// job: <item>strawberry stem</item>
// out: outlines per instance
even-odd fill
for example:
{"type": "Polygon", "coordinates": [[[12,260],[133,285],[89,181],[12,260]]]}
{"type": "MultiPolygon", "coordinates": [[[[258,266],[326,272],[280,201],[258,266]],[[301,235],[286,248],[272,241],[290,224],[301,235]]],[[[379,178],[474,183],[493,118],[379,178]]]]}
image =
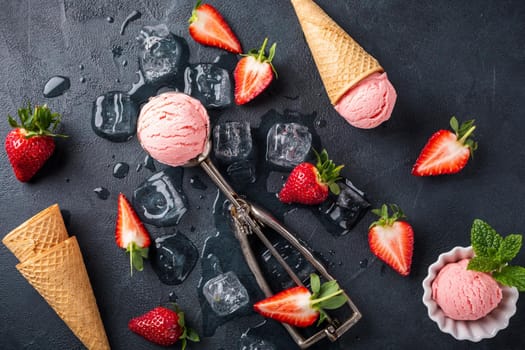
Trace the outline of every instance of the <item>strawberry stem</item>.
{"type": "Polygon", "coordinates": [[[344,290],[340,289],[335,292],[328,295],[324,296],[323,297],[311,300],[310,304],[313,305],[320,303],[326,300],[330,299],[335,296],[339,295],[343,293],[343,291],[344,290]]]}
{"type": "Polygon", "coordinates": [[[257,58],[258,61],[262,61],[265,56],[265,48],[267,44],[268,40],[267,36],[264,40],[262,45],[259,51],[257,58]]]}
{"type": "Polygon", "coordinates": [[[458,140],[462,145],[465,141],[472,133],[476,128],[476,126],[474,125],[458,140]]]}

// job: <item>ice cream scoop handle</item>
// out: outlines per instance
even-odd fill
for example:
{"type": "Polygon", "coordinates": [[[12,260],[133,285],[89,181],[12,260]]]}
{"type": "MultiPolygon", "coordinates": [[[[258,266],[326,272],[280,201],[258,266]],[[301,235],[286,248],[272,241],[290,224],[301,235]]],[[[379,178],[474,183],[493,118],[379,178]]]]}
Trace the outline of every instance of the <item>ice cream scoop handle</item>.
{"type": "Polygon", "coordinates": [[[207,157],[199,163],[202,168],[208,175],[211,179],[218,187],[224,194],[229,201],[237,208],[241,207],[237,200],[237,196],[235,192],[229,184],[220,173],[210,159],[207,157]]]}

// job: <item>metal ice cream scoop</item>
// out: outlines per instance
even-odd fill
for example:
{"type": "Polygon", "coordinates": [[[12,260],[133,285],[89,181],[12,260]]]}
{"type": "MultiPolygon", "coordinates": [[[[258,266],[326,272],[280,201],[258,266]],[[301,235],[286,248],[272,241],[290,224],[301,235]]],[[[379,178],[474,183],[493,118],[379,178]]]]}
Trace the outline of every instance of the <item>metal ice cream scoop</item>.
{"type": "MultiPolygon", "coordinates": [[[[307,248],[302,245],[294,235],[271,215],[261,208],[240,197],[223,177],[208,156],[212,148],[210,139],[208,140],[204,152],[184,165],[185,167],[200,165],[218,187],[224,194],[231,204],[230,211],[234,224],[234,232],[239,242],[247,263],[263,293],[268,297],[274,294],[262,272],[251,247],[248,237],[253,234],[259,239],[290,277],[296,285],[304,286],[301,280],[264,234],[262,228],[267,227],[276,232],[287,241],[318,271],[319,275],[327,281],[334,280],[323,265],[317,260],[307,248]]],[[[343,321],[330,317],[327,320],[328,325],[308,338],[303,337],[298,328],[287,324],[282,324],[301,349],[305,349],[325,338],[335,341],[356,323],[361,318],[361,314],[344,290],[343,293],[347,299],[346,305],[351,309],[352,313],[350,317],[343,321]]]]}

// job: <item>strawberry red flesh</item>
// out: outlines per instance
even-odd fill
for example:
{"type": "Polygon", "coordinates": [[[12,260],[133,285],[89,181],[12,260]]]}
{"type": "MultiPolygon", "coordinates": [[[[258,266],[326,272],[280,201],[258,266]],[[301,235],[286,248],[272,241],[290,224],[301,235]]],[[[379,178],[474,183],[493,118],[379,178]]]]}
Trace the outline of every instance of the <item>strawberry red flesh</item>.
{"type": "Polygon", "coordinates": [[[298,286],[283,291],[259,302],[254,305],[255,311],[265,316],[279,321],[285,323],[299,327],[307,327],[315,323],[319,316],[319,311],[313,309],[310,305],[310,299],[312,295],[308,289],[302,286],[298,286]]]}
{"type": "Polygon", "coordinates": [[[265,38],[262,47],[258,50],[252,50],[247,54],[238,62],[234,72],[235,89],[234,94],[235,103],[239,105],[245,104],[252,100],[266,89],[272,81],[274,76],[275,71],[272,62],[275,52],[276,44],[274,43],[270,48],[268,57],[265,56],[265,48],[269,39],[265,38]]]}
{"type": "Polygon", "coordinates": [[[403,276],[409,275],[411,266],[413,252],[414,236],[413,230],[410,224],[405,221],[398,220],[405,216],[396,205],[391,206],[394,215],[388,216],[388,206],[384,205],[379,209],[371,211],[380,216],[380,219],[372,224],[369,230],[369,245],[371,250],[375,255],[386,263],[403,276]]]}
{"type": "Polygon", "coordinates": [[[313,273],[310,277],[311,281],[312,292],[303,286],[299,286],[287,289],[254,304],[254,310],[264,316],[285,323],[298,327],[307,327],[313,325],[318,319],[318,325],[328,318],[325,310],[333,310],[339,308],[347,302],[347,298],[335,280],[327,281],[321,285],[319,276],[313,273]]]}
{"type": "Polygon", "coordinates": [[[189,32],[193,39],[199,43],[204,45],[216,47],[226,50],[235,54],[240,54],[242,49],[239,41],[223,17],[216,8],[208,4],[201,4],[201,1],[199,0],[196,5],[189,20],[189,32]]]}
{"type": "Polygon", "coordinates": [[[412,174],[418,176],[428,176],[457,173],[465,167],[472,153],[477,147],[477,143],[468,138],[470,137],[475,128],[473,121],[468,121],[459,126],[457,120],[453,117],[450,123],[455,133],[447,130],[440,130],[433,134],[421,152],[412,169],[412,174]]]}
{"type": "Polygon", "coordinates": [[[148,248],[151,242],[149,235],[143,224],[127,199],[121,192],[118,198],[118,211],[116,223],[116,231],[115,236],[117,245],[121,248],[125,249],[130,255],[130,262],[131,274],[133,274],[133,268],[141,272],[143,268],[143,259],[148,257],[148,248]]]}

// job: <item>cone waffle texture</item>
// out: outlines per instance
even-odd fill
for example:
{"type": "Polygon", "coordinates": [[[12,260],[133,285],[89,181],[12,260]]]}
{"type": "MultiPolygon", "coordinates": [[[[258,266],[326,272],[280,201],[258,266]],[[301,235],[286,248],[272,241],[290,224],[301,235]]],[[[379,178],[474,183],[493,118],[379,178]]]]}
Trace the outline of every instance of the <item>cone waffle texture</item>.
{"type": "Polygon", "coordinates": [[[17,265],[19,271],[47,302],[88,349],[110,349],[87,273],[77,241],[74,236],[17,265]]]}
{"type": "Polygon", "coordinates": [[[347,91],[369,75],[376,72],[384,72],[382,68],[376,59],[369,54],[316,4],[311,0],[291,0],[315,62],[330,100],[333,105],[337,104],[340,99],[347,91]]]}
{"type": "Polygon", "coordinates": [[[45,251],[68,238],[68,234],[58,205],[55,204],[37,214],[16,228],[4,237],[2,241],[13,254],[22,262],[26,260],[30,257],[45,251]]]}

